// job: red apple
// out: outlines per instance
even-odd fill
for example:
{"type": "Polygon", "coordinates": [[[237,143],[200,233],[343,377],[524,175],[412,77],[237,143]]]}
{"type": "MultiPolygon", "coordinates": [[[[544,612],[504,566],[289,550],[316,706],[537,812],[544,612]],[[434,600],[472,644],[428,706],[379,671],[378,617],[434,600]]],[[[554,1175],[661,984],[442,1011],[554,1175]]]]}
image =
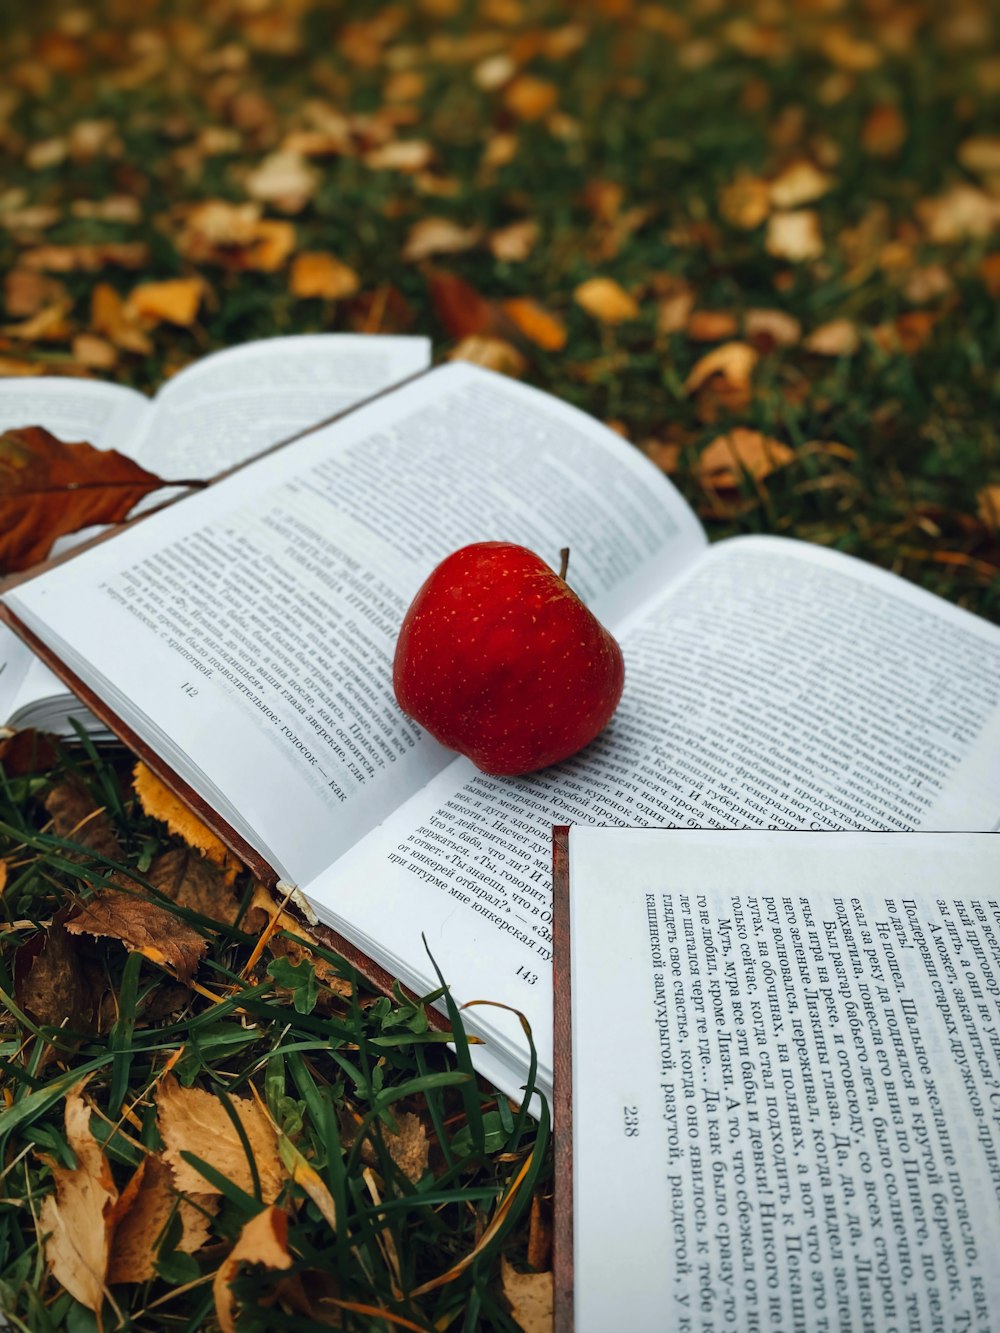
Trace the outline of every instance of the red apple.
{"type": "Polygon", "coordinates": [[[438,565],[420,588],[403,621],[395,652],[393,682],[400,708],[443,744],[468,756],[484,773],[516,776],[541,769],[569,757],[593,740],[613,716],[624,686],[624,665],[620,646],[558,574],[529,549],[506,542],[483,542],[461,548],[438,565]]]}

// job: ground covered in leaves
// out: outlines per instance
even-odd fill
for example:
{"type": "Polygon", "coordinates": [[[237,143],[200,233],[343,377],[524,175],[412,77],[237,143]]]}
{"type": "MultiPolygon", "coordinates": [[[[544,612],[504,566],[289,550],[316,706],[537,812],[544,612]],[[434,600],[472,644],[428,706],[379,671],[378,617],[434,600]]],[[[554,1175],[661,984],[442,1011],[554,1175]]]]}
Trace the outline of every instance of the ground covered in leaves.
{"type": "MultiPolygon", "coordinates": [[[[439,357],[464,356],[533,382],[613,424],[676,481],[715,535],[766,530],[832,546],[877,562],[995,621],[1000,615],[1000,241],[1000,49],[992,7],[978,0],[933,7],[893,0],[760,0],[760,4],[421,0],[412,4],[302,0],[108,0],[81,6],[50,2],[23,7],[0,52],[0,269],[3,275],[0,375],[95,375],[149,390],[204,353],[251,338],[318,330],[427,332],[439,357]]],[[[471,1080],[465,1055],[450,1059],[418,1008],[365,993],[292,915],[275,916],[243,873],[136,790],[125,758],[39,750],[6,748],[0,814],[4,996],[0,1302],[25,1329],[172,1328],[241,1327],[531,1327],[534,1290],[515,1283],[548,1267],[546,1134],[471,1080]]]]}

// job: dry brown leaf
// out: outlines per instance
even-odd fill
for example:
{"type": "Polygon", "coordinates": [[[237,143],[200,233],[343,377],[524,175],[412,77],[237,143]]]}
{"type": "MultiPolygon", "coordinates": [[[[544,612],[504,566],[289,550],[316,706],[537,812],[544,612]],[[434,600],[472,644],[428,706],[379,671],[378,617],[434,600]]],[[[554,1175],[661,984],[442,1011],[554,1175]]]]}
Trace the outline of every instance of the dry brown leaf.
{"type": "Polygon", "coordinates": [[[522,376],[527,368],[527,363],[524,357],[515,346],[503,339],[481,335],[472,335],[462,339],[448,354],[448,360],[463,360],[514,378],[522,376]]]}
{"type": "Polygon", "coordinates": [[[394,170],[406,172],[417,172],[427,169],[433,161],[435,155],[433,146],[429,141],[421,139],[395,140],[372,150],[364,156],[364,164],[372,170],[394,170]]]}
{"type": "Polygon", "coordinates": [[[958,150],[958,160],[966,169],[980,176],[990,176],[1000,173],[1000,135],[977,135],[964,140],[958,150]]]}
{"type": "Polygon", "coordinates": [[[519,74],[506,85],[502,95],[505,107],[517,118],[526,121],[535,121],[545,116],[555,108],[558,101],[558,89],[555,84],[528,74],[519,74]]]}
{"type": "Polygon", "coordinates": [[[677,333],[685,329],[696,300],[696,293],[686,286],[682,286],[657,301],[656,329],[661,334],[677,333]]]}
{"type": "Polygon", "coordinates": [[[0,738],[0,766],[8,778],[19,777],[32,773],[46,772],[55,765],[58,755],[50,736],[33,728],[25,728],[0,738]]]}
{"type": "Polygon", "coordinates": [[[176,1194],[170,1169],[159,1154],[151,1154],[144,1158],[123,1192],[115,1210],[116,1219],[111,1247],[108,1277],[109,1283],[140,1283],[155,1277],[155,1264],[166,1227],[175,1215],[180,1216],[182,1232],[176,1247],[182,1253],[193,1254],[207,1241],[216,1197],[202,1193],[189,1198],[176,1194]]]}
{"type": "Polygon", "coordinates": [[[259,204],[249,202],[239,205],[223,200],[208,200],[178,211],[184,222],[174,242],[179,252],[194,263],[212,263],[236,270],[271,272],[280,268],[294,249],[296,238],[294,225],[286,220],[261,219],[259,204]]]}
{"type": "Polygon", "coordinates": [[[613,325],[637,318],[639,314],[639,307],[634,298],[613,279],[604,277],[594,277],[583,282],[574,291],[574,301],[601,323],[613,325]]]}
{"type": "Polygon", "coordinates": [[[86,934],[120,940],[130,951],[140,952],[153,963],[170,966],[179,981],[186,982],[190,980],[207,946],[206,940],[169,910],[136,893],[105,889],[96,891],[79,913],[66,921],[66,929],[73,934],[86,934]]]}
{"type": "Polygon", "coordinates": [[[789,164],[770,183],[770,195],[773,206],[780,210],[794,209],[821,198],[836,184],[835,178],[817,167],[807,159],[800,159],[789,164]]]}
{"type": "Polygon", "coordinates": [[[551,1208],[548,1202],[544,1200],[540,1191],[536,1190],[532,1197],[529,1224],[529,1234],[527,1246],[527,1261],[530,1267],[539,1272],[547,1269],[551,1262],[552,1240],[552,1223],[551,1208]]]}
{"type": "Polygon", "coordinates": [[[1000,531],[1000,484],[991,484],[977,491],[977,515],[986,526],[1000,531]]]}
{"type": "MultiPolygon", "coordinates": [[[[185,1193],[220,1193],[181,1154],[188,1151],[205,1160],[248,1194],[254,1194],[253,1176],[240,1138],[219,1096],[200,1089],[182,1087],[169,1073],[160,1082],[156,1097],[158,1127],[165,1146],[163,1155],[173,1173],[175,1187],[185,1193]]],[[[264,1203],[271,1203],[277,1197],[287,1176],[278,1154],[277,1137],[269,1119],[255,1100],[232,1095],[229,1100],[246,1134],[258,1173],[264,1203]]]]}
{"type": "Polygon", "coordinates": [[[118,350],[111,342],[94,334],[82,333],[74,337],[71,344],[71,353],[74,361],[89,369],[110,370],[117,364],[119,356],[118,350]]]}
{"type": "Polygon", "coordinates": [[[878,67],[882,62],[882,55],[879,49],[871,42],[856,36],[848,29],[841,25],[832,25],[823,33],[820,44],[822,52],[829,61],[842,69],[850,72],[861,73],[878,67]]]}
{"type": "Polygon", "coordinates": [[[313,196],[320,180],[319,172],[308,160],[299,154],[286,151],[278,151],[267,156],[259,166],[248,173],[245,182],[245,187],[251,199],[271,204],[281,212],[292,213],[300,212],[313,196]]]}
{"type": "Polygon", "coordinates": [[[195,322],[204,291],[204,281],[198,277],[189,277],[141,284],[132,290],[128,299],[128,305],[139,317],[152,323],[167,322],[183,327],[189,327],[195,322]]]}
{"type": "Polygon", "coordinates": [[[67,1093],[65,1105],[66,1138],[76,1160],[76,1168],[71,1170],[53,1162],[51,1167],[55,1189],[43,1202],[39,1218],[39,1235],[47,1235],[45,1246],[46,1260],[56,1280],[79,1302],[96,1313],[101,1309],[105,1295],[111,1236],[118,1193],[110,1168],[99,1144],[90,1131],[90,1109],[82,1098],[82,1081],[67,1093]]]}
{"type": "Polygon", "coordinates": [[[985,256],[979,265],[979,273],[990,295],[994,297],[1000,297],[1000,251],[985,256]]]}
{"type": "Polygon", "coordinates": [[[942,195],[917,202],[917,213],[929,240],[938,244],[950,244],[965,240],[987,238],[1000,224],[1000,200],[992,197],[977,187],[963,183],[954,185],[942,195]]]}
{"type": "Polygon", "coordinates": [[[668,475],[673,475],[678,471],[682,455],[682,445],[671,441],[664,441],[651,437],[642,441],[640,447],[643,453],[662,471],[668,475]]]}
{"type": "Polygon", "coordinates": [[[148,267],[150,260],[149,246],[142,242],[107,242],[75,245],[47,245],[28,250],[21,255],[20,262],[26,268],[54,272],[96,271],[111,266],[138,269],[148,267]]]}
{"type": "Polygon", "coordinates": [[[189,847],[169,849],[155,858],[145,876],[146,880],[179,905],[214,920],[228,924],[235,922],[240,906],[232,887],[239,866],[231,858],[224,868],[189,847]]]}
{"type": "Polygon", "coordinates": [[[0,377],[11,377],[40,376],[45,374],[46,366],[40,362],[33,362],[18,358],[9,357],[0,354],[0,377]]]}
{"type": "Polygon", "coordinates": [[[411,227],[402,251],[403,260],[412,262],[440,254],[460,253],[475,247],[482,237],[482,229],[477,226],[464,227],[448,218],[432,216],[419,220],[411,227]]]}
{"type": "Polygon", "coordinates": [[[437,316],[446,330],[452,337],[459,338],[481,335],[498,335],[503,331],[501,314],[495,305],[459,276],[439,269],[431,269],[427,275],[431,302],[437,316]]]}
{"type": "Polygon", "coordinates": [[[880,103],[873,107],[867,116],[862,127],[860,139],[862,148],[873,157],[891,157],[898,153],[906,139],[908,132],[907,124],[897,105],[893,103],[880,103]]]}
{"type": "Polygon", "coordinates": [[[567,330],[560,319],[531,298],[510,298],[502,302],[503,312],[513,323],[524,337],[545,351],[560,351],[566,346],[567,330]]]}
{"type": "Polygon", "coordinates": [[[50,925],[27,940],[14,954],[14,994],[18,1005],[39,1024],[58,1028],[65,1024],[74,1029],[85,1030],[91,1026],[94,1001],[78,951],[77,944],[66,931],[60,917],[66,916],[64,911],[50,925]]]}
{"type": "Polygon", "coordinates": [[[750,176],[741,176],[724,186],[720,193],[719,202],[720,213],[724,220],[732,226],[746,230],[752,230],[763,224],[771,209],[771,189],[768,183],[762,179],[750,176]]]}
{"type": "Polygon", "coordinates": [[[755,430],[739,427],[711,441],[700,454],[695,471],[702,484],[713,489],[730,490],[739,488],[746,473],[756,480],[761,480],[775,470],[793,461],[795,457],[794,451],[786,445],[755,430]]]}
{"type": "Polygon", "coordinates": [[[197,849],[220,866],[227,867],[236,860],[215,833],[204,824],[185,802],[177,796],[140,760],[135,764],[132,777],[134,790],[144,812],[150,817],[163,822],[171,833],[183,839],[188,845],[197,849]]]}
{"type": "Polygon", "coordinates": [[[48,792],[44,800],[45,807],[52,821],[52,830],[57,837],[73,841],[92,853],[110,860],[122,860],[122,848],[104,808],[97,805],[83,781],[73,775],[62,781],[48,792]]]}
{"type": "Polygon", "coordinates": [[[769,218],[765,243],[768,253],[775,257],[795,262],[817,258],[823,254],[823,242],[819,217],[815,210],[804,209],[795,211],[775,213],[769,218]]]}
{"type": "Polygon", "coordinates": [[[293,225],[287,221],[263,219],[256,224],[254,240],[239,256],[233,267],[260,272],[274,272],[281,268],[295,247],[296,235],[293,225]]]}
{"type": "Polygon", "coordinates": [[[733,312],[705,310],[693,310],[686,323],[685,330],[687,337],[694,341],[712,342],[734,338],[738,331],[738,320],[733,312]]]}
{"type": "Polygon", "coordinates": [[[60,280],[48,277],[37,271],[17,268],[7,272],[4,278],[4,303],[7,314],[12,318],[27,318],[47,306],[68,299],[68,289],[60,280]]]}
{"type": "MultiPolygon", "coordinates": [[[[429,1143],[426,1127],[420,1117],[411,1112],[395,1112],[395,1119],[400,1128],[398,1133],[383,1129],[382,1134],[384,1144],[396,1166],[414,1184],[418,1182],[427,1170],[429,1158],[429,1143]]],[[[371,1140],[367,1138],[361,1148],[362,1159],[370,1165],[377,1165],[377,1156],[371,1140]]]]}
{"type": "Polygon", "coordinates": [[[685,382],[686,393],[695,392],[715,376],[720,376],[736,388],[749,385],[759,355],[749,344],[741,341],[733,341],[721,345],[698,360],[692,368],[685,382]]]}
{"type": "Polygon", "coordinates": [[[924,311],[911,311],[898,316],[896,320],[881,324],[872,331],[876,343],[889,355],[899,354],[913,356],[927,343],[932,335],[937,316],[936,312],[924,311]]]}
{"type": "Polygon", "coordinates": [[[915,268],[905,268],[905,280],[902,290],[906,299],[915,304],[921,304],[949,294],[954,289],[954,282],[948,270],[942,264],[934,264],[915,268]]]}
{"type": "Polygon", "coordinates": [[[850,319],[838,318],[819,326],[808,335],[804,343],[805,349],[817,355],[833,357],[852,356],[860,349],[860,337],[856,326],[850,319]]]}
{"type": "Polygon", "coordinates": [[[233,1249],[220,1266],[213,1281],[213,1291],[217,1321],[223,1333],[237,1333],[235,1300],[231,1287],[241,1263],[262,1264],[269,1268],[283,1270],[292,1266],[292,1258],[287,1249],[287,1216],[281,1209],[272,1206],[264,1209],[244,1225],[233,1249]]]}
{"type": "Polygon", "coordinates": [[[316,299],[337,300],[355,294],[360,289],[360,280],[355,270],[331,254],[323,252],[302,252],[294,258],[290,271],[289,288],[293,295],[301,299],[316,299]]]}
{"type": "Polygon", "coordinates": [[[501,1261],[501,1285],[503,1294],[510,1306],[511,1316],[524,1333],[551,1333],[553,1325],[553,1276],[551,1272],[539,1273],[518,1273],[504,1255],[501,1261]]]}
{"type": "Polygon", "coordinates": [[[72,334],[72,326],[67,317],[72,305],[72,300],[63,300],[41,310],[24,321],[3,326],[0,331],[8,337],[21,341],[30,342],[48,341],[65,342],[72,334]]]}
{"type": "Polygon", "coordinates": [[[490,234],[488,238],[489,248],[496,259],[506,262],[520,262],[527,258],[536,245],[540,232],[539,224],[531,219],[525,219],[513,223],[490,234]]]}
{"type": "Polygon", "coordinates": [[[802,331],[800,321],[783,310],[776,309],[751,309],[746,312],[744,319],[744,334],[759,352],[767,352],[776,347],[788,347],[796,345],[801,339],[802,331]]]}

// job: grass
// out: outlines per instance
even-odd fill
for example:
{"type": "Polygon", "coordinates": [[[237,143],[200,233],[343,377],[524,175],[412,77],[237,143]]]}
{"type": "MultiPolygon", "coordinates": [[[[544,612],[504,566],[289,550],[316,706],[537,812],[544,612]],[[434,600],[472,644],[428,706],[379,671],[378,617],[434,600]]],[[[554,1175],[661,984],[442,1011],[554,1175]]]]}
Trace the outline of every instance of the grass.
{"type": "MultiPolygon", "coordinates": [[[[252,338],[316,330],[429,332],[441,359],[471,334],[499,334],[523,355],[525,378],[617,427],[667,469],[715,539],[738,532],[774,532],[839,549],[893,570],[980,615],[1000,620],[1000,520],[983,499],[1000,481],[1000,339],[995,166],[988,165],[1000,89],[995,16],[986,4],[914,12],[904,6],[742,5],[426,0],[410,5],[119,0],[76,7],[45,0],[19,16],[0,53],[0,270],[7,274],[0,371],[98,375],[148,391],[206,352],[252,338]],[[272,272],[246,265],[225,244],[198,258],[184,240],[189,208],[205,200],[248,201],[248,174],[301,130],[317,131],[347,116],[349,144],[307,159],[315,174],[300,207],[270,197],[261,215],[293,225],[293,249],[272,272]],[[816,212],[821,248],[807,259],[775,254],[764,215],[751,225],[726,208],[727,190],[743,178],[766,182],[804,160],[828,177],[820,195],[795,205],[816,212]],[[125,300],[143,281],[196,276],[206,284],[196,320],[145,324],[146,351],[94,316],[99,283],[125,300]],[[789,315],[800,328],[785,344],[762,341],[746,392],[688,392],[690,371],[712,346],[744,338],[748,311],[789,315]],[[532,296],[565,328],[566,346],[552,351],[503,321],[485,326],[435,298],[434,274],[457,276],[498,311],[506,298],[532,296]],[[739,425],[790,447],[785,466],[713,487],[699,466],[706,445],[739,425]],[[358,292],[338,300],[297,296],[290,272],[294,253],[330,252],[357,274],[358,292]],[[480,230],[470,247],[413,261],[405,252],[414,225],[430,217],[480,230]],[[635,317],[616,323],[593,315],[575,297],[581,282],[610,277],[636,300],[635,317]],[[374,169],[365,155],[396,138],[429,144],[421,170],[374,169]],[[664,310],[681,291],[697,312],[729,316],[732,330],[710,339],[664,310]],[[858,346],[835,356],[810,350],[809,334],[833,320],[851,321],[858,346]],[[537,224],[537,237],[521,259],[497,258],[490,238],[521,220],[537,224]],[[147,251],[138,270],[79,247],[139,242],[147,251]],[[510,93],[517,77],[534,79],[551,105],[537,114],[510,93]],[[15,302],[12,275],[27,275],[38,304],[15,302]],[[126,213],[97,215],[92,205],[125,199],[126,213]],[[61,318],[39,332],[32,315],[56,308],[61,318]]],[[[234,1287],[243,1306],[240,1327],[516,1328],[499,1281],[499,1255],[545,1267],[544,1220],[552,1182],[546,1130],[472,1079],[459,1020],[452,1055],[412,1003],[370,995],[335,957],[316,950],[311,964],[266,955],[250,969],[249,886],[234,924],[170,907],[207,941],[196,990],[180,990],[163,968],[109,940],[75,944],[80,994],[94,1001],[94,1022],[45,1026],[25,1010],[18,968],[63,912],[106,881],[111,864],[52,831],[44,798],[74,772],[111,820],[121,862],[142,877],[166,839],[134,804],[124,754],[64,750],[53,760],[4,777],[0,788],[2,1053],[0,1303],[22,1329],[95,1329],[96,1318],[46,1274],[36,1219],[57,1167],[74,1162],[62,1122],[65,1092],[82,1077],[119,1188],[158,1140],[154,1095],[168,1063],[181,1083],[236,1097],[255,1089],[281,1133],[287,1163],[313,1168],[284,1187],[293,1270],[244,1270],[234,1287]],[[389,1151],[402,1114],[414,1115],[430,1138],[428,1171],[411,1181],[389,1151]],[[338,971],[350,983],[342,995],[327,980],[338,971]]],[[[103,1311],[103,1329],[197,1329],[213,1326],[212,1276],[260,1199],[223,1179],[209,1244],[194,1257],[179,1251],[176,1220],[164,1232],[155,1278],[115,1288],[103,1311]]]]}

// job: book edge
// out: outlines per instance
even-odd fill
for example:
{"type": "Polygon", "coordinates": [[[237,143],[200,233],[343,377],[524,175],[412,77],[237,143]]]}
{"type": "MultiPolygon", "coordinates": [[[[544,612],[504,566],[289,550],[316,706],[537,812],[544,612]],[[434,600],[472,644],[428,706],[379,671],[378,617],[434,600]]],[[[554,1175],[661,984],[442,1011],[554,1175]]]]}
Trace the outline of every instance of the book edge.
{"type": "Polygon", "coordinates": [[[573,1291],[574,1279],[573,1228],[572,1074],[571,981],[568,825],[556,825],[552,832],[553,876],[553,1145],[554,1169],[553,1252],[553,1333],[574,1333],[573,1291]]]}

